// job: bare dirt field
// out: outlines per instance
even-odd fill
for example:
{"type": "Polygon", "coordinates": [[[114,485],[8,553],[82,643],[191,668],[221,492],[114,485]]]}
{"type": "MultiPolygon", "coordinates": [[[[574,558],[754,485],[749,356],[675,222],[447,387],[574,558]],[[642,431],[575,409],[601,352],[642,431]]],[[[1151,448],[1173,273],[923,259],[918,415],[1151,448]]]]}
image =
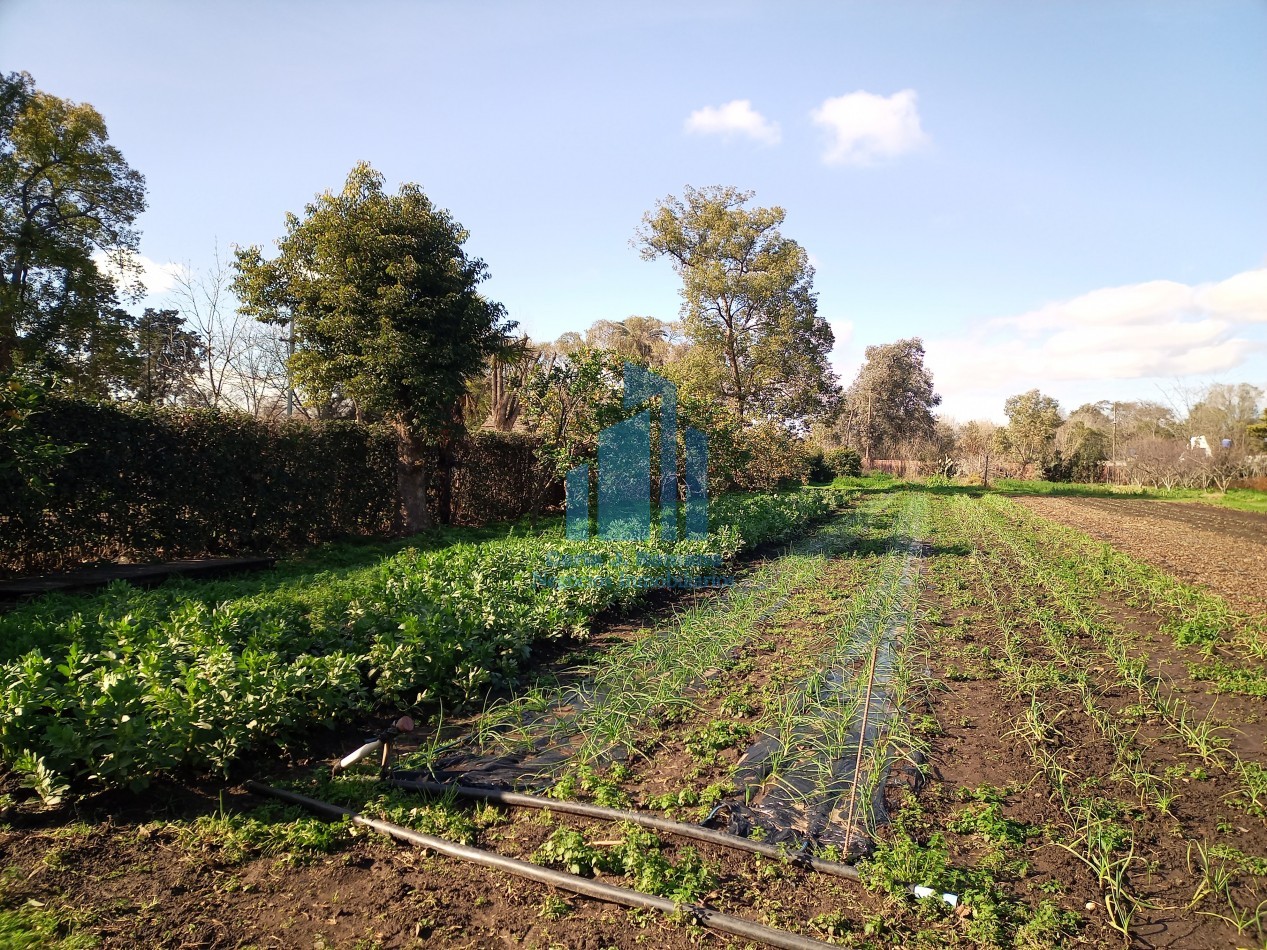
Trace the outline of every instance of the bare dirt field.
{"type": "Polygon", "coordinates": [[[1267,515],[1229,510],[1192,503],[1163,502],[1141,499],[1051,497],[1023,497],[1016,500],[1041,516],[1075,528],[1189,582],[1202,585],[1219,594],[1240,609],[1261,612],[1267,609],[1267,515]]]}

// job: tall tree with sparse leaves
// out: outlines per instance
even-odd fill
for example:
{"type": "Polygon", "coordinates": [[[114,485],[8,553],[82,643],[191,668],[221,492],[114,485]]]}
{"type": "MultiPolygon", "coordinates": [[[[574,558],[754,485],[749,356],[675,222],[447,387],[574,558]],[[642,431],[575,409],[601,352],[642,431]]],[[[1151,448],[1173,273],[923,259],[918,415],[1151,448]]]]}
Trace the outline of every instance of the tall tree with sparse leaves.
{"type": "Polygon", "coordinates": [[[201,338],[187,328],[178,310],[146,308],[135,324],[135,351],[137,359],[136,377],[132,387],[137,400],[149,404],[166,404],[179,402],[187,398],[193,388],[193,381],[201,366],[205,345],[201,338]]]}
{"type": "Polygon", "coordinates": [[[925,352],[921,338],[910,338],[883,345],[870,346],[865,349],[865,362],[845,395],[841,424],[847,435],[846,441],[860,448],[869,468],[877,449],[891,450],[932,438],[935,432],[934,408],[940,404],[941,398],[935,391],[932,373],[924,364],[925,352]]]}
{"type": "Polygon", "coordinates": [[[1004,410],[1009,420],[1007,426],[998,432],[999,439],[1013,459],[1023,466],[1049,461],[1052,457],[1058,430],[1063,420],[1058,401],[1034,389],[1025,393],[1014,395],[1005,400],[1004,410]]]}
{"type": "MultiPolygon", "coordinates": [[[[386,420],[399,434],[403,529],[414,532],[430,524],[427,499],[430,476],[427,455],[437,454],[442,471],[464,432],[461,404],[468,378],[481,371],[487,359],[500,350],[513,326],[501,305],[485,299],[476,288],[489,276],[485,262],[466,253],[467,232],[415,184],[404,184],[395,195],[384,192],[384,177],[365,162],[354,167],[341,191],[324,193],[306,207],[303,218],[289,213],[278,256],[267,261],[258,246],[237,251],[235,289],[244,312],[270,323],[290,324],[295,350],[289,365],[298,388],[351,400],[359,418],[386,420]]],[[[437,482],[442,519],[448,515],[446,472],[437,482]]]]}
{"type": "Polygon", "coordinates": [[[145,207],[144,179],[109,142],[104,119],[91,105],[69,101],[37,89],[29,73],[0,75],[0,375],[22,365],[34,375],[57,373],[82,390],[103,394],[116,390],[128,373],[130,317],[116,305],[119,284],[137,273],[132,258],[139,238],[133,222],[145,207]],[[103,270],[101,258],[112,266],[103,270]]]}
{"type": "MultiPolygon", "coordinates": [[[[669,257],[682,280],[683,329],[706,370],[710,363],[721,371],[700,373],[697,381],[730,406],[741,425],[767,418],[800,427],[831,408],[840,388],[828,360],[834,340],[830,325],[817,313],[817,298],[813,288],[813,269],[803,247],[779,233],[786,214],[782,208],[745,207],[754,194],[731,187],[713,186],[699,189],[687,187],[684,199],[668,196],[645,215],[636,238],[645,260],[669,257]]],[[[689,390],[691,381],[679,377],[689,390]]]]}

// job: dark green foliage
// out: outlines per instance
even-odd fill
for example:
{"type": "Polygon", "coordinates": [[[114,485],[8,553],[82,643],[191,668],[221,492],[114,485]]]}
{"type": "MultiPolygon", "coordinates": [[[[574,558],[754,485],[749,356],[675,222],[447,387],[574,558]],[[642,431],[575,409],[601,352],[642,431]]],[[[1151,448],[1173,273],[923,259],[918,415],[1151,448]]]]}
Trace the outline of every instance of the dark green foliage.
{"type": "Polygon", "coordinates": [[[37,89],[28,73],[0,74],[0,374],[19,367],[31,376],[56,373],[82,392],[105,395],[124,384],[135,366],[129,350],[132,318],[116,305],[120,281],[97,264],[102,253],[126,276],[139,238],[133,222],[145,208],[144,180],[109,142],[104,120],[91,105],[72,102],[37,89]]]}
{"type": "MultiPolygon", "coordinates": [[[[0,572],[22,573],[73,568],[96,560],[157,559],[254,551],[281,551],[324,540],[387,535],[393,531],[400,504],[396,476],[397,444],[394,432],[349,421],[269,422],[240,413],[84,402],[61,398],[48,399],[37,412],[30,387],[0,391],[0,413],[7,442],[0,449],[0,572]]],[[[453,486],[455,522],[471,525],[514,519],[527,511],[535,464],[533,438],[518,434],[478,433],[460,448],[453,486]]]]}
{"type": "Polygon", "coordinates": [[[1065,483],[1092,484],[1104,481],[1104,459],[1091,454],[1077,453],[1066,456],[1057,448],[1042,467],[1042,478],[1046,481],[1065,483]]]}
{"type": "MultiPolygon", "coordinates": [[[[534,493],[542,489],[539,483],[541,465],[537,456],[540,438],[525,433],[485,430],[474,433],[456,452],[457,463],[453,472],[453,524],[479,525],[518,518],[531,510],[534,493]]],[[[561,480],[547,478],[542,500],[546,505],[563,501],[561,480]]]]}
{"type": "Polygon", "coordinates": [[[809,255],[798,243],[780,234],[786,213],[780,207],[746,207],[754,193],[725,185],[700,188],[686,187],[683,199],[667,196],[645,215],[637,237],[643,259],[669,258],[681,279],[683,329],[695,355],[680,366],[675,378],[681,397],[707,397],[725,405],[741,427],[754,420],[776,421],[796,428],[832,409],[840,389],[828,359],[834,340],[830,326],[818,312],[809,255]]]}
{"type": "Polygon", "coordinates": [[[810,483],[819,483],[831,481],[835,477],[835,473],[826,465],[824,451],[819,448],[813,448],[806,453],[805,460],[807,470],[806,477],[810,483]]]}
{"type": "Polygon", "coordinates": [[[7,493],[24,492],[35,498],[41,497],[48,487],[47,476],[68,451],[67,447],[58,445],[31,426],[31,419],[40,412],[46,403],[49,385],[34,385],[15,378],[0,377],[0,485],[7,493]]]}
{"type": "Polygon", "coordinates": [[[135,324],[134,341],[137,364],[131,387],[138,401],[150,404],[168,404],[182,399],[191,393],[193,380],[206,353],[206,346],[200,337],[186,328],[185,321],[177,310],[147,308],[135,324]]]}
{"type": "Polygon", "coordinates": [[[62,457],[48,476],[52,486],[39,493],[26,488],[14,470],[0,470],[0,523],[3,527],[0,570],[25,572],[73,567],[88,561],[121,557],[161,558],[281,549],[337,537],[385,534],[391,529],[396,508],[395,442],[390,433],[344,421],[313,423],[270,423],[239,413],[100,404],[55,398],[28,420],[25,431],[31,439],[76,449],[62,457]]]}
{"type": "Polygon", "coordinates": [[[925,352],[922,339],[915,337],[888,344],[866,347],[866,360],[845,395],[837,431],[848,443],[862,447],[869,463],[879,452],[887,453],[879,457],[897,458],[903,448],[935,437],[936,423],[933,411],[942,401],[935,391],[932,373],[925,365],[925,352]]]}
{"type": "Polygon", "coordinates": [[[447,212],[436,207],[416,184],[403,184],[395,196],[384,191],[384,177],[366,163],[358,163],[339,192],[324,192],[306,207],[303,216],[288,215],[278,257],[265,261],[258,246],[237,251],[235,288],[245,312],[267,322],[291,324],[296,340],[292,369],[300,386],[314,393],[338,393],[353,400],[368,417],[398,419],[414,431],[431,434],[450,423],[454,405],[464,393],[466,378],[497,352],[513,323],[505,319],[503,307],[482,297],[475,288],[489,276],[485,262],[466,253],[467,232],[447,212]]]}
{"type": "Polygon", "coordinates": [[[483,297],[476,289],[489,276],[485,262],[466,253],[467,232],[413,183],[404,184],[395,195],[385,193],[383,176],[366,163],[356,165],[340,193],[324,192],[305,208],[303,217],[288,214],[277,257],[266,261],[258,245],[237,251],[234,287],[244,312],[272,324],[289,324],[295,348],[288,365],[299,389],[322,399],[350,400],[359,418],[390,423],[398,434],[401,464],[397,470],[403,521],[409,531],[429,526],[431,509],[443,523],[452,519],[450,482],[455,453],[465,431],[460,405],[472,376],[482,371],[488,359],[504,351],[515,322],[506,319],[504,307],[483,297]],[[437,485],[429,485],[433,469],[442,473],[437,485]]]}
{"type": "Polygon", "coordinates": [[[824,452],[824,463],[835,477],[862,477],[862,459],[858,452],[849,448],[842,448],[824,452]]]}

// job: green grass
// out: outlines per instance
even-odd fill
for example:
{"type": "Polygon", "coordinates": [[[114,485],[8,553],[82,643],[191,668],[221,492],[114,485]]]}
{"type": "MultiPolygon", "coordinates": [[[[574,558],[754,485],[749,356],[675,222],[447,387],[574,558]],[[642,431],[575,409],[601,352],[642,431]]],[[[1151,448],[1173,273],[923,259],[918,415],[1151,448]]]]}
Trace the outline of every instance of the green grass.
{"type": "Polygon", "coordinates": [[[42,902],[31,899],[18,907],[0,908],[0,946],[6,950],[85,950],[99,945],[99,941],[93,936],[75,933],[78,922],[75,915],[49,908],[42,902]]]}
{"type": "Polygon", "coordinates": [[[1163,496],[1163,492],[1139,486],[1125,485],[1051,482],[1039,480],[997,479],[992,481],[990,490],[995,493],[1007,495],[1039,495],[1089,497],[1127,497],[1154,498],[1163,496]]]}
{"type": "Polygon", "coordinates": [[[1229,489],[1225,494],[1199,492],[1195,490],[1178,490],[1165,498],[1165,500],[1192,501],[1215,505],[1236,510],[1263,513],[1267,513],[1267,492],[1248,489],[1229,489]]]}
{"type": "Polygon", "coordinates": [[[1230,489],[1225,493],[1211,492],[1198,489],[1155,489],[1131,485],[1060,483],[1032,480],[999,479],[992,484],[991,489],[994,493],[1006,495],[1038,495],[1067,497],[1095,497],[1146,498],[1164,501],[1197,502],[1237,510],[1267,513],[1267,493],[1250,489],[1230,489]]]}

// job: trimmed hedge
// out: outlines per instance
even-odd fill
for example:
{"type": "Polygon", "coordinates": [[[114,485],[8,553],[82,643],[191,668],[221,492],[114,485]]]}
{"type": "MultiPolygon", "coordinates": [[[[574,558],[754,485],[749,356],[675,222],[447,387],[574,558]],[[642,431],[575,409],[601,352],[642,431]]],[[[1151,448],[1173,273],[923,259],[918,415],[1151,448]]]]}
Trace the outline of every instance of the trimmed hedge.
{"type": "MultiPolygon", "coordinates": [[[[459,451],[452,478],[453,520],[455,524],[478,525],[521,517],[529,512],[537,483],[537,437],[522,433],[506,433],[490,430],[480,430],[459,451]]],[[[563,503],[563,483],[556,480],[544,489],[541,508],[563,503]]]]}
{"type": "MultiPolygon", "coordinates": [[[[279,551],[337,538],[388,535],[395,529],[399,505],[396,442],[390,430],[348,421],[265,421],[242,413],[86,402],[52,397],[24,423],[33,436],[75,449],[57,460],[42,488],[29,486],[17,469],[0,467],[0,574],[21,574],[68,569],[103,560],[155,560],[246,552],[279,551]]],[[[461,451],[453,477],[453,515],[457,523],[476,524],[518,517],[529,509],[535,443],[527,436],[481,432],[461,451]]]]}

